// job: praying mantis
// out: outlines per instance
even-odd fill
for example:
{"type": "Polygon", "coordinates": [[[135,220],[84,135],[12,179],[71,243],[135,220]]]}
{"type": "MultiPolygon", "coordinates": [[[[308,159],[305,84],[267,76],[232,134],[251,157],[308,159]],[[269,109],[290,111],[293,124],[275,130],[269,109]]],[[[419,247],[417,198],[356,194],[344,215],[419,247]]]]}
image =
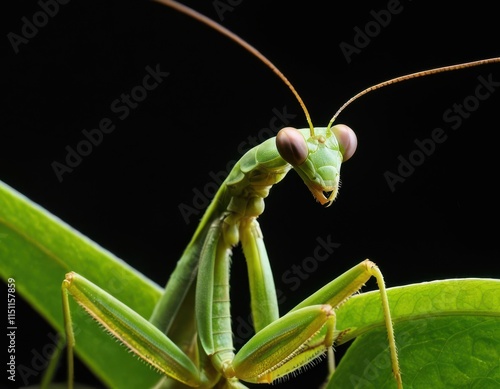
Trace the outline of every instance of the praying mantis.
{"type": "Polygon", "coordinates": [[[305,282],[304,279],[303,281],[305,282]]]}
{"type": "MultiPolygon", "coordinates": [[[[310,128],[301,130],[285,126],[276,136],[246,152],[234,166],[216,194],[171,276],[163,294],[148,321],[85,278],[74,272],[68,273],[62,285],[63,307],[68,348],[69,379],[73,380],[73,353],[75,338],[69,301],[71,297],[111,334],[132,352],[166,376],[158,387],[170,387],[172,379],[191,387],[245,388],[242,382],[271,384],[306,367],[328,353],[330,362],[330,374],[334,373],[332,345],[345,334],[336,328],[336,310],[371,278],[376,278],[380,294],[389,346],[392,372],[398,388],[403,388],[390,309],[382,273],[372,261],[365,260],[309,297],[280,318],[273,276],[259,224],[256,219],[264,212],[264,201],[272,187],[283,179],[290,169],[294,169],[320,204],[329,206],[336,198],[340,183],[340,165],[351,157],[357,146],[357,139],[353,131],[345,125],[333,125],[339,111],[325,128],[314,127],[302,99],[285,77],[278,71],[279,75],[295,94],[306,116],[310,128]],[[236,354],[234,349],[230,304],[230,265],[233,248],[241,243],[248,267],[253,325],[256,333],[236,354]],[[183,323],[191,329],[175,341],[168,337],[179,320],[192,320],[194,325],[183,323]]],[[[179,3],[164,0],[163,3],[195,17],[197,13],[179,3]]],[[[471,65],[500,62],[500,58],[471,65]]],[[[380,85],[385,86],[401,80],[397,79],[380,85]]],[[[269,67],[278,72],[270,62],[269,67]]],[[[267,58],[259,56],[266,63],[267,58]]]]}

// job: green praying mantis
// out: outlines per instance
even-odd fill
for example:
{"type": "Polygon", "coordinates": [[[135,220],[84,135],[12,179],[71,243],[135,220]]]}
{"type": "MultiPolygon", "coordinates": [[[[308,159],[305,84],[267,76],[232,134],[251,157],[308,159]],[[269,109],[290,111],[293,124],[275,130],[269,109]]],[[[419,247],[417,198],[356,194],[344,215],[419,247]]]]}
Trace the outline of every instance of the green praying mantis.
{"type": "MultiPolygon", "coordinates": [[[[238,192],[241,188],[256,189],[252,182],[243,184],[237,174],[229,185],[224,185],[227,194],[220,193],[207,213],[186,252],[187,260],[179,262],[179,270],[174,272],[179,285],[169,282],[170,293],[164,294],[151,320],[157,327],[168,328],[170,320],[185,326],[184,331],[172,337],[174,344],[141,319],[126,309],[114,311],[117,306],[109,295],[99,295],[100,290],[76,274],[69,274],[63,288],[63,297],[66,307],[68,334],[72,335],[68,294],[74,294],[76,300],[83,304],[99,322],[117,337],[127,335],[122,341],[154,365],[158,360],[165,365],[157,369],[167,369],[167,377],[159,385],[178,387],[187,382],[196,385],[201,382],[209,387],[213,382],[218,386],[226,385],[239,386],[249,382],[279,379],[291,372],[295,365],[306,365],[318,355],[328,352],[333,341],[340,342],[342,334],[335,331],[335,309],[339,302],[348,297],[373,274],[381,281],[381,276],[370,262],[364,262],[298,305],[282,318],[277,318],[275,298],[271,275],[264,271],[261,281],[255,268],[259,263],[268,264],[256,220],[248,221],[261,214],[263,193],[251,193],[257,200],[242,217],[233,211],[242,209],[238,196],[233,196],[234,209],[227,209],[228,204],[210,214],[217,204],[225,204],[223,199],[231,190],[238,192]],[[227,251],[239,240],[243,244],[250,265],[253,317],[258,334],[233,356],[230,345],[227,320],[214,318],[214,301],[209,292],[217,282],[228,277],[227,251]],[[284,340],[277,343],[271,342],[289,326],[296,325],[290,337],[298,343],[293,344],[284,340]],[[159,356],[151,351],[153,344],[164,344],[165,350],[161,351],[159,356]],[[226,336],[213,335],[217,325],[222,325],[226,336]],[[213,349],[219,340],[223,345],[222,351],[213,349]],[[185,295],[184,299],[179,298],[178,289],[185,295]],[[98,297],[87,300],[89,293],[98,297]],[[305,318],[312,322],[296,323],[305,318]],[[252,258],[265,261],[253,263],[252,258]],[[195,336],[194,325],[200,334],[195,336]],[[114,312],[101,313],[111,308],[114,312]],[[311,335],[317,327],[319,332],[311,335]],[[268,307],[261,306],[264,300],[268,307]],[[196,253],[201,249],[203,255],[196,253]],[[207,219],[214,215],[216,219],[207,219]]],[[[271,143],[261,146],[241,161],[239,174],[249,166],[253,168],[272,153],[286,169],[303,166],[304,150],[301,139],[308,139],[313,131],[316,136],[330,137],[335,161],[332,166],[341,164],[353,150],[352,132],[346,128],[333,125],[329,128],[311,128],[300,130],[300,138],[295,130],[287,129],[280,134],[275,148],[266,148],[271,143]]],[[[394,386],[405,379],[398,379],[398,364],[394,347],[399,334],[391,335],[392,329],[389,306],[375,302],[386,308],[386,327],[392,347],[392,365],[387,368],[395,372],[394,386]]],[[[312,186],[312,191],[326,204],[335,197],[335,185],[325,189],[326,194],[312,186]]],[[[378,294],[386,297],[382,281],[378,294]]],[[[225,315],[229,306],[224,303],[225,315]]],[[[248,200],[248,192],[242,197],[248,200]]],[[[259,174],[254,180],[261,179],[259,174]]],[[[224,286],[230,281],[223,281],[224,286]]]]}
{"type": "MultiPolygon", "coordinates": [[[[336,198],[340,176],[340,165],[354,153],[357,141],[353,131],[345,125],[332,126],[333,118],[328,127],[303,129],[284,128],[274,137],[250,150],[237,163],[217,193],[174,271],[151,318],[147,321],[77,273],[68,273],[62,285],[68,347],[68,362],[72,381],[72,352],[75,343],[70,312],[69,297],[73,298],[113,336],[119,340],[140,358],[170,378],[192,387],[211,388],[217,385],[233,388],[243,388],[241,381],[253,383],[272,383],[311,363],[316,359],[330,352],[333,342],[340,336],[335,327],[335,309],[358,290],[372,276],[376,277],[380,288],[391,352],[392,368],[398,387],[402,386],[390,313],[382,275],[375,264],[367,260],[324,287],[298,305],[286,315],[280,318],[273,276],[257,218],[264,210],[264,201],[273,185],[281,181],[293,166],[319,203],[328,205],[336,198]],[[229,287],[229,273],[231,249],[241,242],[247,261],[251,294],[252,317],[257,334],[235,355],[232,339],[229,287]],[[183,350],[165,335],[169,333],[173,322],[191,310],[195,321],[197,337],[188,332],[180,341],[189,345],[183,350]],[[188,296],[194,293],[194,303],[188,296]]],[[[164,2],[192,15],[193,11],[173,2],[164,2]]]]}
{"type": "Polygon", "coordinates": [[[373,90],[401,81],[440,72],[499,62],[500,58],[496,58],[430,70],[387,81],[365,90],[346,102],[333,117],[327,127],[314,127],[302,99],[281,72],[251,46],[221,26],[179,3],[163,0],[160,2],[187,14],[217,29],[256,55],[274,71],[292,90],[304,111],[310,128],[303,129],[283,128],[276,136],[251,149],[235,165],[212,201],[171,276],[151,318],[147,320],[77,273],[69,272],[62,284],[63,305],[68,346],[69,381],[73,378],[72,364],[75,341],[69,300],[73,299],[108,332],[132,352],[165,376],[156,387],[168,388],[180,385],[204,388],[243,388],[245,383],[274,383],[328,355],[331,377],[334,373],[332,345],[346,334],[336,328],[336,310],[372,277],[377,279],[387,335],[394,383],[399,389],[403,386],[389,304],[382,274],[373,262],[366,260],[332,281],[280,317],[274,281],[262,234],[257,219],[264,212],[264,201],[272,186],[280,182],[291,169],[296,172],[320,204],[329,206],[337,196],[341,164],[353,156],[357,143],[355,133],[346,125],[332,125],[338,115],[352,101],[373,90]],[[235,353],[232,338],[230,300],[230,261],[232,249],[240,243],[247,262],[251,301],[251,309],[255,335],[235,353]],[[172,326],[185,326],[173,341],[169,336],[172,326]]]}

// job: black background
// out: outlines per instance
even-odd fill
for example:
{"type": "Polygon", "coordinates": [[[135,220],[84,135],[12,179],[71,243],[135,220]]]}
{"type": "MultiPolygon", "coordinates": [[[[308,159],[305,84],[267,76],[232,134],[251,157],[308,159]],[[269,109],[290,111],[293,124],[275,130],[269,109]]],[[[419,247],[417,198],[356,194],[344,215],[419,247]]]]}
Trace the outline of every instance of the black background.
{"type": "MultiPolygon", "coordinates": [[[[30,20],[41,7],[34,1],[19,2],[2,16],[2,68],[0,178],[163,286],[202,214],[185,219],[179,211],[179,204],[195,207],[193,189],[204,191],[213,181],[208,173],[225,172],[228,161],[239,159],[238,146],[250,136],[258,136],[269,123],[276,108],[297,116],[288,124],[305,128],[305,117],[290,91],[270,70],[233,42],[184,15],[149,1],[72,1],[60,8],[28,43],[19,45],[17,55],[8,39],[8,33],[21,34],[24,16],[30,20]],[[84,137],[81,131],[94,129],[105,116],[112,119],[117,128],[59,182],[50,164],[64,161],[67,145],[75,147],[84,137]],[[148,65],[170,73],[123,121],[110,108],[113,101],[142,83],[148,65]]],[[[354,128],[360,145],[353,159],[343,165],[342,186],[336,202],[327,210],[315,202],[294,171],[272,190],[260,220],[279,289],[283,292],[283,313],[328,281],[365,258],[373,259],[382,269],[388,286],[459,277],[499,277],[496,217],[497,144],[499,91],[479,103],[455,131],[442,115],[456,104],[472,101],[481,76],[500,82],[499,64],[408,81],[369,94],[349,106],[337,120],[354,128]],[[436,127],[444,128],[448,138],[391,192],[383,173],[397,173],[400,156],[407,158],[417,147],[413,141],[428,138],[436,127]],[[316,262],[317,268],[303,274],[296,290],[283,276],[295,266],[304,266],[318,244],[317,238],[328,238],[340,245],[326,262],[316,262]]],[[[497,56],[498,19],[491,4],[442,2],[400,1],[400,12],[347,62],[339,44],[354,44],[355,28],[363,30],[374,17],[370,12],[388,9],[388,2],[326,2],[243,1],[219,17],[211,1],[185,3],[216,20],[254,45],[284,72],[302,96],[316,126],[325,126],[340,105],[360,90],[389,78],[429,68],[497,56]]],[[[236,248],[233,269],[233,308],[235,317],[249,315],[244,261],[236,248]]],[[[22,339],[27,359],[31,350],[44,344],[50,328],[26,306],[18,318],[33,329],[22,339]]],[[[323,377],[325,367],[318,367],[279,387],[291,387],[294,381],[311,384],[323,377]]]]}

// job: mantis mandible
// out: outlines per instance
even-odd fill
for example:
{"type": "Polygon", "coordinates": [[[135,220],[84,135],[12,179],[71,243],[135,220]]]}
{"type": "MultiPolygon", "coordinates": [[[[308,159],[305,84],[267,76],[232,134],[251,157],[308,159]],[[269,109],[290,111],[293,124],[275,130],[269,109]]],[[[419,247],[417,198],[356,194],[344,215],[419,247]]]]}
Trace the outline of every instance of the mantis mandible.
{"type": "MultiPolygon", "coordinates": [[[[72,296],[104,327],[140,357],[169,377],[189,386],[212,387],[222,382],[231,387],[242,387],[241,381],[262,383],[275,381],[308,364],[323,354],[331,352],[331,345],[339,334],[335,332],[335,308],[359,289],[372,275],[378,280],[384,309],[391,353],[392,368],[398,387],[402,386],[391,319],[382,276],[377,267],[370,261],[364,261],[305,300],[279,319],[274,283],[261,232],[256,219],[264,211],[264,201],[272,185],[278,183],[292,168],[298,173],[317,201],[324,205],[330,205],[337,195],[341,163],[353,155],[356,145],[356,136],[347,126],[333,124],[338,112],[325,128],[312,127],[306,108],[301,102],[311,127],[300,130],[285,128],[278,135],[246,153],[232,171],[208,209],[168,283],[165,292],[149,322],[135,314],[77,274],[69,273],[63,285],[70,362],[74,339],[72,335],[68,296],[72,296]],[[229,269],[230,251],[238,242],[242,244],[248,267],[254,325],[257,334],[234,356],[231,334],[229,304],[229,269]],[[197,336],[190,326],[174,340],[165,336],[176,320],[195,323],[197,336]]],[[[391,80],[368,90],[372,90],[395,82],[391,80]]],[[[175,2],[163,2],[173,6],[175,2]]]]}

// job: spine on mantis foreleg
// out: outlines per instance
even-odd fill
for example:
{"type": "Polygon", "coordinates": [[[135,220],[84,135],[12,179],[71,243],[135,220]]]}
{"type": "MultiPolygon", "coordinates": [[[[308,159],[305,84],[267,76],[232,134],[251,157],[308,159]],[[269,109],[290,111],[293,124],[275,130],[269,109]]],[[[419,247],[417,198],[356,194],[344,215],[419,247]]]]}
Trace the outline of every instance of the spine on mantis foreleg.
{"type": "Polygon", "coordinates": [[[158,329],[133,310],[88,280],[73,272],[69,272],[62,284],[63,309],[66,331],[68,339],[68,358],[70,379],[72,383],[72,368],[73,350],[75,342],[71,318],[69,297],[71,296],[77,303],[107,331],[114,337],[120,341],[131,351],[146,362],[164,374],[190,386],[200,386],[200,374],[192,360],[175,344],[158,329]]]}

